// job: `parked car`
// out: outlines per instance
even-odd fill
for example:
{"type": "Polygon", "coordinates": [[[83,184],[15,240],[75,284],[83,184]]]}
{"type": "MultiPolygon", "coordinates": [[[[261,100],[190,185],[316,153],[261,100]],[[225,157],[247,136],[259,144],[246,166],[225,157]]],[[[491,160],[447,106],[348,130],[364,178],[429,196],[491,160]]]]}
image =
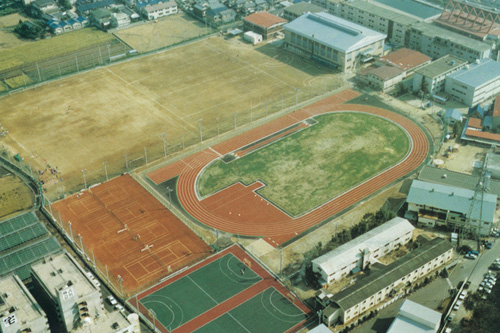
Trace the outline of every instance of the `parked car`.
{"type": "Polygon", "coordinates": [[[455,313],[450,313],[446,319],[448,322],[451,322],[455,316],[455,313]]]}
{"type": "Polygon", "coordinates": [[[464,289],[468,289],[470,287],[471,283],[471,281],[467,281],[464,286],[464,289]]]}
{"type": "Polygon", "coordinates": [[[459,300],[459,301],[456,302],[453,308],[453,311],[457,311],[460,307],[462,303],[463,302],[459,300]]]}
{"type": "Polygon", "coordinates": [[[110,295],[110,296],[107,297],[108,300],[110,304],[114,306],[118,304],[118,303],[114,297],[110,295]]]}
{"type": "Polygon", "coordinates": [[[114,307],[115,309],[121,311],[119,312],[124,312],[125,310],[125,308],[120,304],[116,304],[114,307]]]}
{"type": "Polygon", "coordinates": [[[474,260],[477,258],[477,255],[473,254],[472,252],[468,252],[464,257],[464,258],[474,260]]]}
{"type": "Polygon", "coordinates": [[[458,298],[463,301],[467,295],[467,291],[462,291],[458,298]]]}

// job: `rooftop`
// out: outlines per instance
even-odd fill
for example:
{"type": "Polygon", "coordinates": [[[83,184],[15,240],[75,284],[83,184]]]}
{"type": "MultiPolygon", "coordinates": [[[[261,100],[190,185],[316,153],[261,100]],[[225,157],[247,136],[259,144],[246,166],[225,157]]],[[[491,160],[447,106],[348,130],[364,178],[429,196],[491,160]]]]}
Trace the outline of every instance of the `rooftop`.
{"type": "Polygon", "coordinates": [[[474,118],[470,117],[468,123],[468,127],[479,129],[482,129],[482,119],[478,118],[474,118]]]}
{"type": "Polygon", "coordinates": [[[456,44],[481,52],[491,49],[491,46],[487,43],[476,40],[443,28],[436,25],[424,22],[418,22],[410,28],[420,32],[425,36],[432,38],[436,38],[435,41],[437,42],[439,38],[450,42],[456,44]]]}
{"type": "Polygon", "coordinates": [[[284,19],[274,15],[267,12],[258,12],[250,15],[244,18],[244,20],[253,24],[257,26],[266,28],[268,29],[274,26],[286,23],[287,21],[284,19]]]}
{"type": "Polygon", "coordinates": [[[315,41],[328,46],[336,50],[347,53],[386,39],[386,35],[343,19],[339,17],[322,12],[323,13],[306,13],[293,21],[285,25],[285,30],[301,35],[311,37],[315,41]]]}
{"type": "Polygon", "coordinates": [[[388,265],[383,267],[379,270],[368,275],[349,287],[338,293],[331,299],[342,307],[344,311],[354,306],[390,285],[394,282],[419,268],[454,247],[447,240],[440,238],[436,238],[423,244],[418,248],[388,265]]]}
{"type": "Polygon", "coordinates": [[[46,257],[42,262],[32,266],[32,271],[44,284],[46,288],[51,294],[52,298],[57,298],[59,293],[63,292],[73,286],[75,286],[78,299],[83,295],[87,295],[95,291],[97,287],[91,282],[89,277],[83,272],[81,268],[68,253],[64,252],[46,257]]]}
{"type": "Polygon", "coordinates": [[[443,117],[445,119],[449,119],[449,118],[453,119],[457,121],[462,121],[463,117],[463,115],[459,110],[455,109],[447,109],[444,114],[443,117]]]}
{"type": "Polygon", "coordinates": [[[326,11],[326,9],[322,7],[306,2],[300,2],[298,3],[293,5],[285,8],[284,11],[295,15],[295,16],[299,16],[303,14],[308,12],[313,13],[326,11]]]}
{"type": "Polygon", "coordinates": [[[499,117],[500,115],[500,95],[497,95],[495,98],[494,103],[492,116],[495,117],[499,117]]]}
{"type": "MultiPolygon", "coordinates": [[[[425,165],[421,170],[417,178],[422,181],[436,183],[451,186],[458,187],[474,191],[479,181],[479,176],[466,174],[453,171],[443,168],[438,168],[433,166],[425,165]]],[[[490,181],[490,188],[488,192],[495,195],[500,196],[500,182],[492,179],[490,181]]]]}
{"type": "Polygon", "coordinates": [[[500,142],[500,135],[488,132],[484,132],[470,129],[467,129],[465,133],[466,136],[475,137],[480,139],[484,139],[490,141],[500,142]]]}
{"type": "MultiPolygon", "coordinates": [[[[12,308],[15,308],[14,312],[17,320],[23,322],[31,323],[40,318],[45,322],[45,313],[18,277],[11,275],[0,280],[0,289],[1,293],[0,298],[0,322],[2,322],[6,313],[12,314],[12,308]]],[[[4,331],[2,327],[0,327],[0,331],[4,331]]],[[[32,327],[32,329],[39,328],[37,327],[32,327]]]]}
{"type": "Polygon", "coordinates": [[[414,321],[405,317],[397,315],[393,321],[390,326],[386,333],[398,333],[402,332],[421,333],[435,333],[434,329],[421,324],[414,321]]]}
{"type": "Polygon", "coordinates": [[[429,308],[417,303],[410,300],[405,300],[400,307],[399,311],[399,315],[410,319],[421,324],[434,329],[435,327],[439,325],[441,320],[442,314],[429,308]]]}
{"type": "Polygon", "coordinates": [[[395,217],[389,221],[340,246],[333,250],[313,260],[314,264],[321,265],[322,270],[330,275],[332,273],[340,267],[344,266],[353,262],[353,258],[360,257],[360,250],[370,249],[372,251],[395,239],[404,235],[409,232],[411,232],[415,229],[412,224],[405,219],[399,217],[395,217]]]}
{"type": "Polygon", "coordinates": [[[418,19],[399,11],[389,9],[379,5],[375,2],[355,1],[350,1],[348,2],[344,2],[344,6],[345,5],[365,11],[366,11],[372,14],[386,19],[395,22],[405,25],[411,25],[419,21],[418,19]]]}
{"type": "MultiPolygon", "coordinates": [[[[430,183],[417,180],[413,180],[406,202],[410,203],[428,206],[460,213],[467,217],[471,206],[474,191],[457,187],[434,183],[430,183]]],[[[484,193],[481,208],[479,204],[474,205],[471,215],[472,219],[489,222],[493,222],[496,208],[497,196],[492,194],[484,193]]]]}
{"type": "Polygon", "coordinates": [[[391,7],[408,13],[421,18],[424,19],[439,15],[442,11],[442,9],[420,2],[416,1],[408,0],[375,0],[378,2],[391,7]]]}
{"type": "Polygon", "coordinates": [[[465,67],[449,75],[449,78],[453,79],[465,85],[477,88],[489,83],[500,78],[500,63],[488,58],[484,58],[477,63],[470,64],[468,68],[465,67]]]}
{"type": "Polygon", "coordinates": [[[431,61],[430,57],[420,52],[406,48],[402,48],[380,58],[379,61],[383,62],[387,64],[395,66],[405,71],[410,70],[427,62],[431,61]]]}
{"type": "Polygon", "coordinates": [[[171,0],[170,1],[162,2],[156,4],[150,5],[145,6],[144,9],[147,12],[154,12],[154,11],[166,8],[174,7],[178,5],[177,4],[175,1],[171,0]]]}
{"type": "Polygon", "coordinates": [[[434,78],[445,74],[455,69],[467,64],[467,62],[459,58],[450,55],[446,55],[423,67],[416,70],[415,73],[418,73],[425,77],[434,78]]]}
{"type": "Polygon", "coordinates": [[[402,74],[403,70],[397,67],[389,66],[385,65],[383,66],[377,67],[370,70],[365,73],[370,74],[378,77],[383,80],[387,80],[398,76],[402,74]]]}

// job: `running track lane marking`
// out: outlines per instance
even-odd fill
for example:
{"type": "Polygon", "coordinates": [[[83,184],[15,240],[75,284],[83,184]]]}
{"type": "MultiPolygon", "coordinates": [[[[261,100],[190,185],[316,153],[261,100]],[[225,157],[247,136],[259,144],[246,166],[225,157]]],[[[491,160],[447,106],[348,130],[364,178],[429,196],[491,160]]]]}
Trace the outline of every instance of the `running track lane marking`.
{"type": "Polygon", "coordinates": [[[223,157],[223,155],[222,155],[211,147],[208,148],[215,153],[220,157],[223,157]]]}

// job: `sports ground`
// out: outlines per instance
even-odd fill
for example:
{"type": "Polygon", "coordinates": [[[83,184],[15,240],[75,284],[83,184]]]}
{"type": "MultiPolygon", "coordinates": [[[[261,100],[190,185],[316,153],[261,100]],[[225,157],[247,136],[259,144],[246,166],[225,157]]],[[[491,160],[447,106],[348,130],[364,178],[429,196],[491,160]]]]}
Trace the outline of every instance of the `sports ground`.
{"type": "MultiPolygon", "coordinates": [[[[332,217],[418,168],[427,157],[429,149],[427,137],[420,127],[407,118],[390,111],[365,105],[343,104],[360,94],[349,89],[275,120],[229,140],[215,145],[172,164],[148,173],[147,177],[157,185],[177,176],[177,195],[180,203],[187,213],[195,219],[212,228],[235,234],[262,237],[274,246],[280,245],[316,225],[332,217]],[[341,193],[332,195],[329,200],[297,216],[292,216],[275,205],[257,191],[265,185],[259,178],[247,183],[237,182],[209,196],[201,197],[197,190],[200,177],[213,161],[220,159],[227,160],[229,155],[238,158],[238,154],[245,154],[246,147],[261,143],[292,126],[309,121],[318,115],[351,111],[383,118],[396,125],[405,132],[409,141],[409,148],[405,156],[396,162],[361,180],[356,180],[341,193]]],[[[372,141],[367,141],[364,145],[375,146],[374,137],[372,141]]],[[[364,156],[358,156],[358,163],[363,163],[364,156]]],[[[286,195],[290,192],[285,189],[281,195],[286,195]]]]}
{"type": "Polygon", "coordinates": [[[141,314],[163,332],[169,331],[178,332],[283,332],[299,328],[310,315],[310,310],[291,294],[261,266],[237,246],[232,246],[177,275],[130,299],[129,303],[140,310],[141,314]]]}
{"type": "Polygon", "coordinates": [[[64,200],[52,204],[50,210],[69,235],[73,236],[76,244],[80,249],[82,245],[89,260],[94,261],[106,279],[108,274],[111,282],[118,288],[117,277],[121,276],[125,295],[138,291],[155,283],[161,278],[186,266],[197,262],[211,253],[211,248],[206,244],[149,193],[127,174],[74,195],[64,200]]]}

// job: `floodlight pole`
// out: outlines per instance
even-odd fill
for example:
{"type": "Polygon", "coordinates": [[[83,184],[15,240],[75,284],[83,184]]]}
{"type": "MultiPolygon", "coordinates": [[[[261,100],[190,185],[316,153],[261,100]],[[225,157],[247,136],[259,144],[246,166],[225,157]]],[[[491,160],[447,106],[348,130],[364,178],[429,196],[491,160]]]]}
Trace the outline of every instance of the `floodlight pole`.
{"type": "Polygon", "coordinates": [[[296,96],[296,106],[298,103],[298,88],[295,88],[296,96]]]}
{"type": "Polygon", "coordinates": [[[283,248],[281,248],[280,251],[280,278],[282,278],[282,272],[283,256],[283,248]]]}
{"type": "Polygon", "coordinates": [[[184,141],[184,133],[182,133],[182,150],[186,149],[185,148],[184,141]]]}
{"type": "Polygon", "coordinates": [[[237,112],[234,112],[234,127],[236,131],[237,125],[237,112]]]}
{"type": "Polygon", "coordinates": [[[107,163],[105,162],[103,162],[105,172],[106,180],[107,182],[108,180],[107,165],[107,163]]]}
{"type": "Polygon", "coordinates": [[[219,122],[219,118],[216,118],[217,122],[217,136],[221,135],[220,134],[219,122]]]}
{"type": "Polygon", "coordinates": [[[80,244],[82,252],[83,253],[85,253],[83,247],[82,237],[79,233],[78,236],[80,240],[80,244]]]}
{"type": "Polygon", "coordinates": [[[148,312],[153,319],[153,328],[154,332],[156,332],[155,317],[156,314],[155,313],[152,309],[148,309],[148,312]]]}
{"type": "Polygon", "coordinates": [[[171,195],[172,189],[169,188],[171,187],[167,187],[167,189],[169,197],[169,206],[170,210],[172,206],[171,195]]]}
{"type": "Polygon", "coordinates": [[[162,133],[162,137],[164,150],[164,155],[166,158],[167,154],[166,145],[166,141],[165,139],[166,133],[162,133]]]}
{"type": "Polygon", "coordinates": [[[254,121],[253,120],[253,100],[251,100],[251,104],[250,115],[250,122],[254,121]]]}
{"type": "Polygon", "coordinates": [[[119,275],[117,275],[120,285],[121,293],[122,297],[124,296],[123,291],[123,284],[122,286],[123,278],[119,275]]]}
{"type": "Polygon", "coordinates": [[[75,54],[75,61],[77,69],[77,72],[79,72],[79,67],[77,54],[75,54]]]}
{"type": "Polygon", "coordinates": [[[145,159],[146,165],[148,165],[147,152],[147,150],[145,146],[144,149],[145,159]]]}
{"type": "Polygon", "coordinates": [[[72,230],[71,223],[72,222],[68,221],[68,225],[69,227],[71,240],[74,242],[73,232],[72,230]]]}
{"type": "Polygon", "coordinates": [[[204,119],[199,119],[198,122],[199,122],[200,138],[200,142],[203,142],[202,126],[202,120],[204,119]]]}
{"type": "Polygon", "coordinates": [[[87,189],[86,182],[85,169],[80,170],[82,171],[84,183],[84,189],[87,189]]]}
{"type": "Polygon", "coordinates": [[[125,159],[126,169],[128,172],[128,163],[127,156],[128,155],[124,154],[125,159]]]}

